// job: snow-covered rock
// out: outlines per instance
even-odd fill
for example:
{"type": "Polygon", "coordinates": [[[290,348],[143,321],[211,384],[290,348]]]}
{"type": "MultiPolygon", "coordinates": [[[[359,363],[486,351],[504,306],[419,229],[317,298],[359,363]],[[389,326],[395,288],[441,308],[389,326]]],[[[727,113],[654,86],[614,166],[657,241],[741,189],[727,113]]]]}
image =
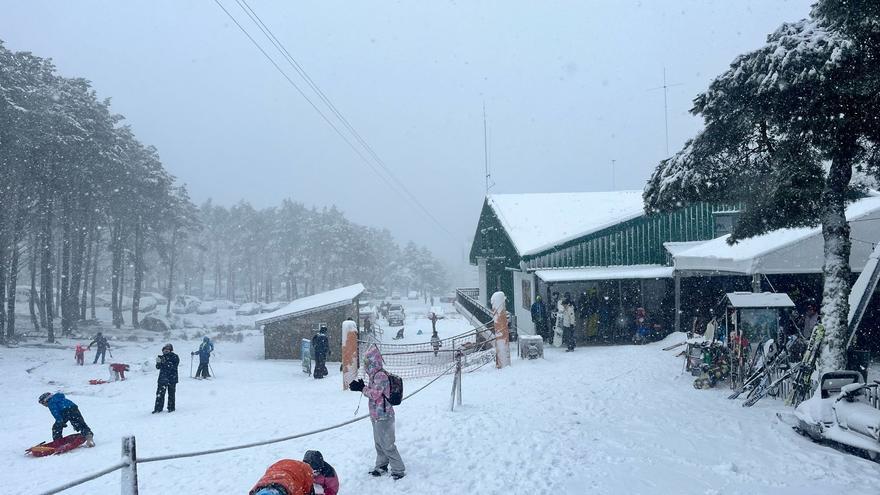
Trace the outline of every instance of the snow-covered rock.
{"type": "Polygon", "coordinates": [[[231,301],[222,299],[218,300],[208,301],[212,304],[218,309],[225,310],[236,309],[240,306],[231,301]]]}
{"type": "Polygon", "coordinates": [[[139,311],[144,312],[149,312],[154,310],[158,305],[158,301],[154,298],[150,296],[142,296],[139,301],[139,311]]]}
{"type": "Polygon", "coordinates": [[[172,306],[172,312],[176,314],[190,314],[196,312],[202,301],[196,297],[187,295],[180,295],[175,298],[175,302],[172,306]]]}
{"type": "Polygon", "coordinates": [[[140,327],[148,331],[165,332],[173,328],[171,321],[166,317],[156,314],[150,314],[141,319],[140,323],[140,327]]]}
{"type": "Polygon", "coordinates": [[[154,298],[157,302],[157,304],[162,305],[167,304],[167,298],[163,295],[161,293],[155,292],[141,292],[142,296],[148,296],[154,298]]]}
{"type": "Polygon", "coordinates": [[[276,311],[280,309],[288,304],[287,302],[279,301],[275,301],[262,305],[260,312],[264,313],[268,313],[276,311]]]}
{"type": "Polygon", "coordinates": [[[251,302],[240,305],[236,311],[236,315],[243,316],[252,316],[257,314],[261,312],[262,305],[255,302],[251,302]]]}
{"type": "Polygon", "coordinates": [[[201,302],[196,309],[196,313],[199,315],[204,315],[216,313],[218,309],[216,305],[212,302],[201,302]]]}

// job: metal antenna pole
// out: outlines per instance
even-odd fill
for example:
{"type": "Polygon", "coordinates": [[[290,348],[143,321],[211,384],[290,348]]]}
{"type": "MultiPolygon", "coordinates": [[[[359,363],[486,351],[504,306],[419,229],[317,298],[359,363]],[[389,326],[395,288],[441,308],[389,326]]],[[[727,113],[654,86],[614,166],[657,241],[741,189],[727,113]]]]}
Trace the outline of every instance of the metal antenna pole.
{"type": "Polygon", "coordinates": [[[665,65],[663,71],[663,85],[659,87],[651,88],[648,90],[651,91],[661,89],[663,90],[664,102],[664,117],[665,139],[665,148],[666,156],[669,157],[669,145],[668,122],[668,89],[671,87],[683,85],[681,83],[667,84],[665,65]]]}
{"type": "Polygon", "coordinates": [[[483,113],[484,135],[484,160],[485,182],[485,186],[486,196],[488,196],[490,185],[489,186],[490,178],[488,156],[487,131],[487,123],[486,114],[485,101],[483,101],[483,113]]]}

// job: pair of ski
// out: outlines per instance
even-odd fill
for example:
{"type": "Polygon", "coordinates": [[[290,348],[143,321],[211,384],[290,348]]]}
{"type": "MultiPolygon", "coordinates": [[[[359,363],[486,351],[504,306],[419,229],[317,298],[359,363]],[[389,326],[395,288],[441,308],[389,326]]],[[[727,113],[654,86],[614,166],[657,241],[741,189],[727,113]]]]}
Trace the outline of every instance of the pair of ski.
{"type": "Polygon", "coordinates": [[[788,363],[789,357],[787,350],[783,348],[772,357],[769,362],[765,360],[764,364],[757,370],[750,375],[740,388],[730,395],[727,399],[735,399],[740,396],[743,392],[748,392],[743,407],[749,407],[759,400],[765,395],[775,390],[774,385],[770,380],[774,372],[784,365],[788,363]]]}
{"type": "Polygon", "coordinates": [[[770,374],[766,372],[766,378],[759,383],[750,393],[750,397],[743,403],[743,407],[750,407],[756,403],[771,392],[775,392],[784,381],[790,378],[792,379],[792,391],[786,401],[786,405],[796,405],[805,399],[810,390],[810,380],[816,364],[821,344],[825,334],[825,330],[823,324],[817,324],[812,331],[808,347],[801,361],[792,366],[788,371],[775,380],[768,383],[770,374]]]}

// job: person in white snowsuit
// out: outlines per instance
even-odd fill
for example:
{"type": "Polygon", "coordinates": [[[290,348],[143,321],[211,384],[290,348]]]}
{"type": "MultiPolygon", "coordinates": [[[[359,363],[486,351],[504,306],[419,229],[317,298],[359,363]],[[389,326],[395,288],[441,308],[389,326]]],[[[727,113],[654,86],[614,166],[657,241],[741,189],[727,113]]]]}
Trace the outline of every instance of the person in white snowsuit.
{"type": "Polygon", "coordinates": [[[575,346],[575,338],[574,334],[575,320],[575,313],[573,305],[569,296],[567,295],[562,299],[560,300],[557,307],[558,311],[557,318],[561,320],[561,325],[563,332],[563,344],[567,346],[566,352],[574,351],[575,346]]]}

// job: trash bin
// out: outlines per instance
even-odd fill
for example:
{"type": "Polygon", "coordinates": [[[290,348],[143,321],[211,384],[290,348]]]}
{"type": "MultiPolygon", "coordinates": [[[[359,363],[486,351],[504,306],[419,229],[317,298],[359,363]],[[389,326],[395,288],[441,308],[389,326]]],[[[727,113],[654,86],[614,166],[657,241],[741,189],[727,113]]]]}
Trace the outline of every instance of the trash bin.
{"type": "Polygon", "coordinates": [[[860,372],[867,384],[868,378],[867,374],[871,361],[871,351],[865,350],[854,349],[847,352],[847,364],[846,369],[860,372]]]}

